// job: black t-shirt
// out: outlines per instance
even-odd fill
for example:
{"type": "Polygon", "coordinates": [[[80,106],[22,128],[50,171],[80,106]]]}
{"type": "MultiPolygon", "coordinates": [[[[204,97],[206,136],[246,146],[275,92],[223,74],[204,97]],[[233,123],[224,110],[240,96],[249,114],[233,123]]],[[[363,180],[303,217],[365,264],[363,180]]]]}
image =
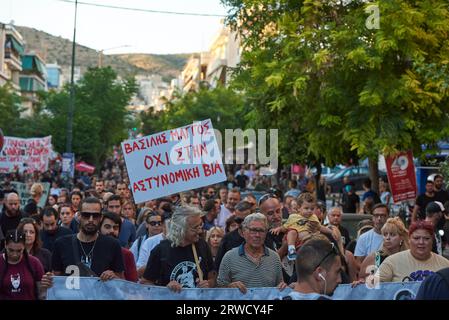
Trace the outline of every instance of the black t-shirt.
{"type": "Polygon", "coordinates": [[[244,189],[246,188],[246,184],[249,179],[249,177],[244,174],[239,174],[239,175],[235,177],[236,183],[237,181],[237,186],[242,189],[244,189]]]}
{"type": "Polygon", "coordinates": [[[360,203],[360,199],[358,195],[354,194],[349,194],[345,193],[344,195],[343,193],[342,204],[342,208],[344,213],[357,213],[356,211],[357,209],[356,204],[360,203]]]}
{"type": "Polygon", "coordinates": [[[15,230],[19,224],[21,219],[25,216],[23,214],[20,210],[18,215],[13,217],[11,217],[7,216],[6,212],[6,208],[5,206],[3,211],[0,215],[0,224],[3,234],[6,235],[7,231],[10,230],[15,230]]]}
{"type": "Polygon", "coordinates": [[[349,242],[351,241],[350,236],[348,230],[340,225],[338,228],[341,234],[343,243],[343,247],[346,247],[349,242]]]}
{"type": "MultiPolygon", "coordinates": [[[[191,245],[184,247],[172,247],[170,240],[162,240],[152,251],[144,273],[144,278],[151,281],[160,286],[165,286],[171,281],[177,281],[184,288],[195,288],[198,274],[193,253],[193,249],[191,245]]],[[[204,240],[200,239],[195,245],[204,280],[208,280],[208,273],[215,270],[211,252],[207,244],[204,240]]]]}
{"type": "Polygon", "coordinates": [[[448,200],[449,202],[449,194],[448,192],[444,190],[440,190],[440,191],[435,192],[435,201],[439,201],[440,202],[444,205],[448,200]]]}
{"type": "Polygon", "coordinates": [[[64,227],[59,226],[57,232],[54,234],[50,234],[46,231],[42,231],[41,233],[42,247],[52,252],[54,251],[54,248],[56,240],[64,236],[73,234],[72,230],[69,229],[64,227]]]}
{"type": "MultiPolygon", "coordinates": [[[[225,235],[221,242],[215,258],[215,265],[217,270],[219,270],[219,267],[224,256],[228,251],[241,245],[245,241],[243,237],[239,234],[238,229],[237,229],[225,235]]],[[[273,250],[275,250],[281,246],[283,234],[279,234],[277,237],[268,232],[265,241],[265,246],[273,250]],[[278,242],[280,237],[280,243],[278,242]]]]}
{"type": "Polygon", "coordinates": [[[435,193],[433,197],[428,197],[425,193],[423,194],[422,194],[417,197],[416,204],[417,205],[419,206],[419,210],[417,214],[418,214],[418,218],[424,220],[426,216],[425,210],[427,205],[431,202],[434,201],[439,201],[436,199],[436,195],[435,193]]]}
{"type": "Polygon", "coordinates": [[[76,237],[74,233],[57,239],[52,256],[52,267],[53,271],[59,271],[66,275],[71,275],[69,274],[65,274],[67,267],[71,265],[77,265],[80,261],[84,263],[90,261],[91,263],[90,269],[99,277],[105,270],[111,270],[114,272],[119,273],[124,271],[124,265],[120,243],[115,239],[109,236],[99,235],[96,241],[94,241],[87,243],[82,243],[76,238],[75,241],[78,247],[79,256],[80,260],[76,261],[72,241],[73,237],[76,237]],[[89,255],[89,259],[85,258],[89,255]]]}

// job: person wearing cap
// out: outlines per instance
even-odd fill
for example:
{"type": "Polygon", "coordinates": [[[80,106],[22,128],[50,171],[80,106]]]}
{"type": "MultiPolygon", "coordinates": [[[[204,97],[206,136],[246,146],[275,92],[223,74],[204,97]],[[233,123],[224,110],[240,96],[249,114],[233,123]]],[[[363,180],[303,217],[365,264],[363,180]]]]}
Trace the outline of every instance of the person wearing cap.
{"type": "Polygon", "coordinates": [[[418,221],[412,223],[409,229],[410,249],[396,253],[386,258],[380,266],[378,275],[380,282],[422,281],[428,276],[443,268],[449,267],[449,260],[432,252],[433,237],[434,231],[433,225],[427,221],[418,221]]]}
{"type": "Polygon", "coordinates": [[[367,232],[373,228],[373,224],[372,220],[368,219],[365,219],[358,222],[357,227],[357,234],[356,238],[352,239],[346,246],[347,250],[354,254],[357,241],[360,237],[360,236],[366,232],[367,232]]]}
{"type": "Polygon", "coordinates": [[[215,222],[219,212],[217,211],[214,199],[209,199],[208,201],[207,199],[203,207],[203,210],[205,214],[202,218],[204,223],[203,228],[206,231],[210,230],[213,227],[215,227],[215,222]]]}
{"type": "Polygon", "coordinates": [[[426,217],[425,221],[432,223],[434,230],[434,240],[433,244],[432,251],[442,256],[444,247],[443,244],[443,240],[446,242],[446,238],[443,239],[444,231],[443,231],[445,223],[445,219],[444,214],[445,209],[442,203],[437,201],[429,203],[426,208],[426,217]]]}
{"type": "Polygon", "coordinates": [[[411,220],[414,222],[418,220],[424,220],[426,215],[425,210],[428,204],[433,201],[436,201],[434,187],[434,182],[431,180],[427,180],[426,184],[425,186],[426,190],[424,194],[421,194],[417,197],[415,205],[413,209],[411,220]]]}

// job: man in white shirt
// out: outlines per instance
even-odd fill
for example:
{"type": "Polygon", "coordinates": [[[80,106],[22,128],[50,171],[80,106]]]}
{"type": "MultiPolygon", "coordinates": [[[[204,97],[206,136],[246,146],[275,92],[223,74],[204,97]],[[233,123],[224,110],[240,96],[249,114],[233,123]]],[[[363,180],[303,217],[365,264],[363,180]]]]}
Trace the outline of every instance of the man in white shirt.
{"type": "Polygon", "coordinates": [[[221,209],[219,214],[217,218],[217,222],[216,225],[217,225],[223,229],[225,229],[227,219],[234,213],[236,204],[240,201],[241,197],[240,192],[239,190],[234,188],[229,191],[227,196],[227,200],[225,205],[221,205],[221,209]]]}
{"type": "Polygon", "coordinates": [[[363,234],[358,238],[354,254],[357,260],[360,264],[365,258],[365,257],[378,250],[381,248],[383,241],[383,237],[381,233],[382,228],[389,216],[389,210],[387,205],[380,203],[374,206],[372,212],[373,225],[374,225],[373,229],[363,234]]]}

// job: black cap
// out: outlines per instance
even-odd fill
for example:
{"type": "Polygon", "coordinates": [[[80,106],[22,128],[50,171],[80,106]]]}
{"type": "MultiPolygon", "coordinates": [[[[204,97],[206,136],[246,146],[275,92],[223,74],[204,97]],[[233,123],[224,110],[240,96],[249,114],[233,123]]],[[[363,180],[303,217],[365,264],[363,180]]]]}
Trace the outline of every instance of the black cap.
{"type": "Polygon", "coordinates": [[[442,203],[437,201],[432,201],[434,202],[430,202],[426,207],[426,215],[427,213],[431,214],[440,212],[444,212],[445,211],[444,207],[442,203]]]}

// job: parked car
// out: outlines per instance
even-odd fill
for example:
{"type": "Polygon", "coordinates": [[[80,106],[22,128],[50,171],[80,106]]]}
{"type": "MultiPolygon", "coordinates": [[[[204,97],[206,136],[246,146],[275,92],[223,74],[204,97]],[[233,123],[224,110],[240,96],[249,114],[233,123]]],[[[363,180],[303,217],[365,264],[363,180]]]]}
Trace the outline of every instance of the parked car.
{"type": "MultiPolygon", "coordinates": [[[[331,193],[338,193],[342,191],[343,185],[343,177],[348,176],[350,181],[355,184],[355,191],[363,190],[363,181],[369,177],[369,167],[364,167],[354,166],[352,167],[348,167],[336,173],[326,180],[327,184],[331,189],[331,193]]],[[[387,176],[386,172],[379,170],[379,177],[385,178],[386,180],[387,176]]]]}

